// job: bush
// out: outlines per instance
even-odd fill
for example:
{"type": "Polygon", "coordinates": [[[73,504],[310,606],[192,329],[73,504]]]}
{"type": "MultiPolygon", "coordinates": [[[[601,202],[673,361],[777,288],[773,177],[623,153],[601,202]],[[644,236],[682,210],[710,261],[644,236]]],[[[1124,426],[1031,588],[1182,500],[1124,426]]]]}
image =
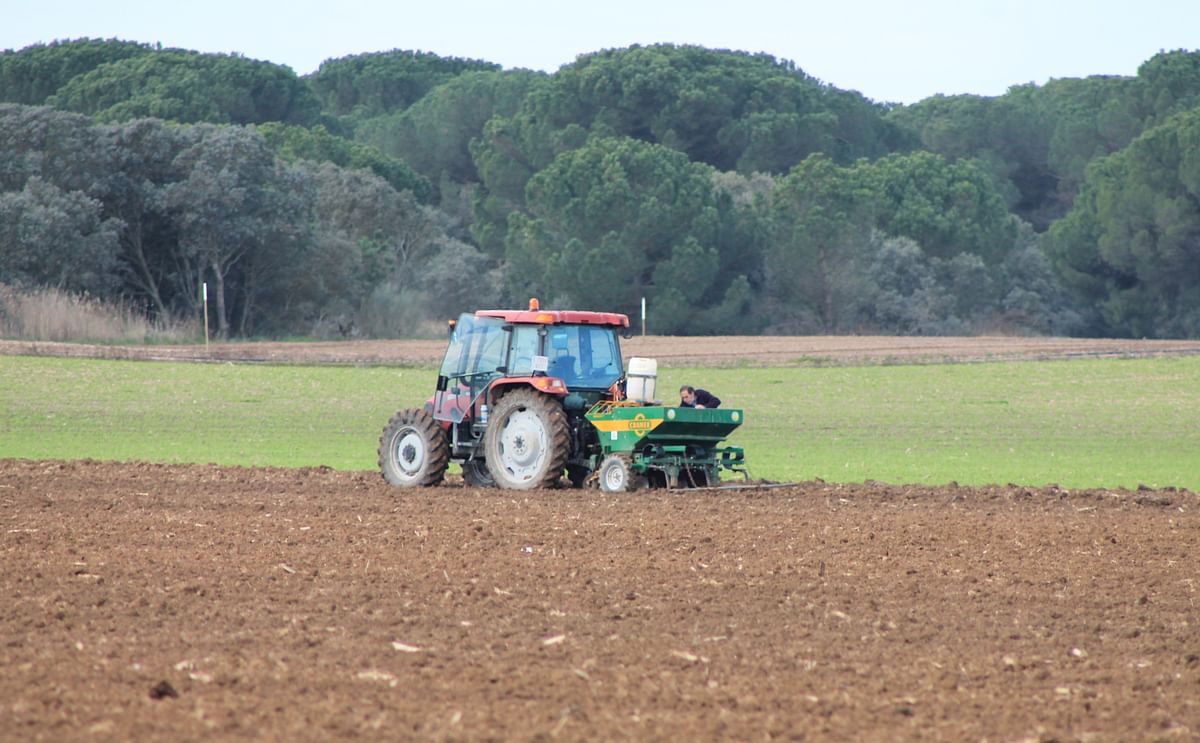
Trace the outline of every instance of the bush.
{"type": "Polygon", "coordinates": [[[412,289],[398,289],[392,286],[382,286],[377,288],[365,302],[358,316],[358,325],[365,337],[390,339],[403,338],[434,338],[445,337],[447,318],[439,317],[431,309],[431,299],[426,293],[412,289]]]}
{"type": "Polygon", "coordinates": [[[0,284],[0,337],[12,339],[54,341],[82,341],[108,343],[155,343],[192,341],[198,337],[197,321],[184,322],[176,320],[151,321],[129,304],[122,302],[105,302],[84,294],[74,294],[53,288],[44,288],[22,291],[0,284]]]}

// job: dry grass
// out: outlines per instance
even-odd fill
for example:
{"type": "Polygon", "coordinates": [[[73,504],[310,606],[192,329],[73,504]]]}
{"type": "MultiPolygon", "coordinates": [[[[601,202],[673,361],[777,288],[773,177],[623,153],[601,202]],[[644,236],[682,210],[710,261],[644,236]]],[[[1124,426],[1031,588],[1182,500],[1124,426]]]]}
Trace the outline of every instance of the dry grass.
{"type": "Polygon", "coordinates": [[[193,341],[198,334],[196,321],[187,322],[171,319],[164,321],[151,321],[129,304],[121,302],[107,302],[85,295],[72,294],[51,287],[24,291],[0,285],[0,337],[27,340],[115,343],[164,343],[193,341]]]}

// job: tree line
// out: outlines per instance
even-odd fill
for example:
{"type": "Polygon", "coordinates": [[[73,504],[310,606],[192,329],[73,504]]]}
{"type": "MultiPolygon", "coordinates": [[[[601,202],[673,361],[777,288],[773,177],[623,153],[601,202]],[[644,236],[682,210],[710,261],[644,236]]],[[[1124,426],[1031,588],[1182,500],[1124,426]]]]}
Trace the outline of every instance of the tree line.
{"type": "Polygon", "coordinates": [[[417,52],[393,51],[329,60],[307,78],[268,62],[118,41],[78,40],[0,52],[0,188],[0,284],[53,287],[135,302],[150,316],[196,317],[203,282],[211,289],[213,325],[226,336],[362,333],[384,337],[414,333],[423,321],[486,305],[519,304],[534,294],[553,306],[634,312],[647,297],[655,333],[950,333],[1007,332],[1160,337],[1200,337],[1200,52],[1160,52],[1130,77],[1092,77],[1013,87],[1002,97],[938,96],[907,106],[878,103],[812,78],[794,64],[767,55],[664,45],[600,51],[548,74],[417,52]]]}

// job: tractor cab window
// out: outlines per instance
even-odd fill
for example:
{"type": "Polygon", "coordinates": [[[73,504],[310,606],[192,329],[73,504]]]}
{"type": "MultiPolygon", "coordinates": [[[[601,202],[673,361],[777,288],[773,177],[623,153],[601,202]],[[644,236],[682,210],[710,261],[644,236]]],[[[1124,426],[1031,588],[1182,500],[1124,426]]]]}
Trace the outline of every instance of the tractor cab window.
{"type": "Polygon", "coordinates": [[[568,387],[606,389],[619,379],[622,373],[620,352],[615,331],[612,327],[592,325],[555,325],[549,327],[544,351],[549,363],[547,375],[562,378],[568,387]]]}
{"type": "Polygon", "coordinates": [[[577,386],[606,389],[618,380],[623,374],[621,357],[616,330],[609,326],[580,326],[580,340],[581,377],[577,386]]]}
{"type": "Polygon", "coordinates": [[[545,355],[548,360],[547,376],[561,378],[569,387],[577,381],[578,357],[577,329],[571,326],[551,326],[546,343],[545,355]]]}

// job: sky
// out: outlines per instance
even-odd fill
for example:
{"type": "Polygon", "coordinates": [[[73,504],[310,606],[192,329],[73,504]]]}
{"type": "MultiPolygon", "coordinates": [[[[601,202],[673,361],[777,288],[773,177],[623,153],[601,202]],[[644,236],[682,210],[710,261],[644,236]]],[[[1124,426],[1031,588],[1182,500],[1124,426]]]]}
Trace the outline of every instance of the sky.
{"type": "Polygon", "coordinates": [[[1161,50],[1200,49],[1200,0],[845,0],[818,3],[807,0],[604,0],[600,2],[529,0],[442,0],[438,1],[288,0],[203,0],[181,4],[162,0],[6,0],[0,31],[0,50],[18,50],[32,44],[87,37],[136,41],[205,52],[232,53],[289,66],[300,76],[315,72],[326,59],[398,49],[489,61],[504,67],[554,71],[581,55],[605,49],[666,43],[767,54],[790,61],[810,75],[838,88],[856,90],[875,101],[909,104],[936,94],[1000,95],[1014,85],[1093,75],[1135,75],[1138,66],[1161,50]]]}

